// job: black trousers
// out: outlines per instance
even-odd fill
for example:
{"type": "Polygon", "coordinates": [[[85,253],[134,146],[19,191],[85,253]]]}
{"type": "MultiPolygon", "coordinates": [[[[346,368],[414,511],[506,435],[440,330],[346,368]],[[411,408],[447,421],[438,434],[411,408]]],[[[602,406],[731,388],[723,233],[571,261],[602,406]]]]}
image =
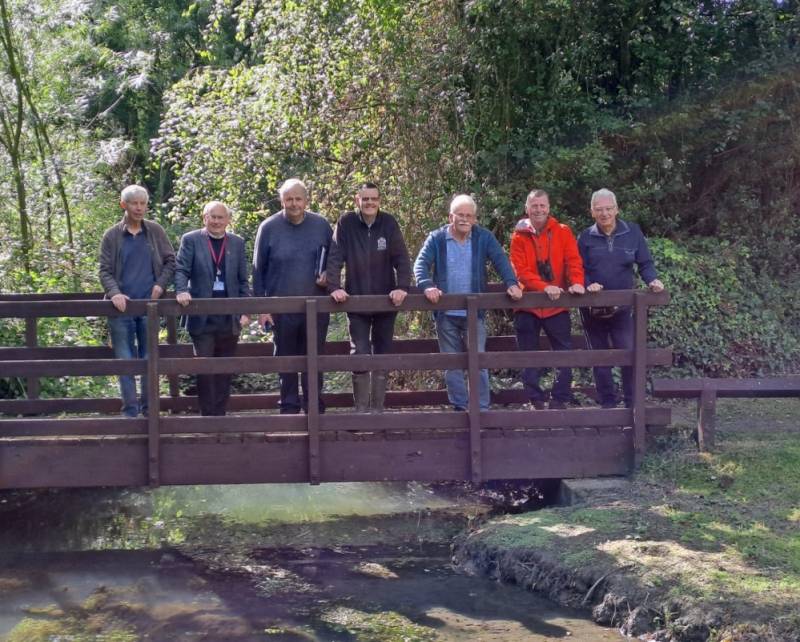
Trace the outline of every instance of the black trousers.
{"type": "MultiPolygon", "coordinates": [[[[277,314],[272,316],[274,321],[274,356],[282,356],[303,355],[307,354],[307,342],[305,314],[277,314]]],[[[279,405],[281,414],[298,414],[301,410],[308,411],[308,378],[305,372],[298,378],[298,373],[280,372],[280,400],[279,405]],[[301,400],[299,392],[298,379],[302,384],[303,395],[301,400]]],[[[318,353],[322,352],[326,338],[330,318],[328,314],[319,314],[317,321],[317,347],[318,353]]],[[[325,407],[321,396],[323,384],[323,372],[318,374],[319,406],[319,411],[324,413],[325,407]]]]}
{"type": "Polygon", "coordinates": [[[348,313],[349,329],[351,344],[351,354],[386,354],[391,352],[393,340],[394,326],[397,313],[391,312],[389,313],[363,314],[348,313]]]}
{"type": "MultiPolygon", "coordinates": [[[[568,350],[572,349],[570,314],[567,310],[550,317],[542,318],[528,312],[520,311],[515,314],[515,326],[518,348],[523,351],[540,350],[539,340],[542,329],[550,341],[553,351],[568,350]]],[[[548,369],[544,368],[527,367],[523,369],[522,378],[524,388],[529,398],[533,401],[544,401],[545,393],[541,388],[539,382],[541,374],[548,369]]],[[[557,375],[551,391],[552,399],[566,403],[571,401],[572,397],[571,385],[572,381],[572,373],[571,368],[565,367],[557,369],[557,375]]]]}
{"type": "MultiPolygon", "coordinates": [[[[220,416],[225,415],[230,392],[231,374],[197,374],[197,381],[198,399],[201,415],[206,416],[220,416]]],[[[211,325],[207,325],[206,329],[211,331],[191,335],[194,348],[194,357],[229,357],[235,354],[239,336],[230,332],[230,322],[227,329],[215,328],[211,325]]]]}

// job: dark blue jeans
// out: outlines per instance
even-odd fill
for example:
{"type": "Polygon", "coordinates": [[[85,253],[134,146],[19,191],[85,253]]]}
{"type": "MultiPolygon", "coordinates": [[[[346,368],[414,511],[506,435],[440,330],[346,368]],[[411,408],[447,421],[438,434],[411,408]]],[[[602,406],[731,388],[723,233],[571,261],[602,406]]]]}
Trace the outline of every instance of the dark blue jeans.
{"type": "MultiPolygon", "coordinates": [[[[632,311],[630,307],[620,307],[610,319],[598,319],[590,315],[588,309],[581,308],[581,316],[588,345],[592,349],[633,349],[633,322],[632,311]]],[[[603,407],[614,407],[618,402],[618,396],[611,366],[593,367],[594,378],[599,402],[603,407]]],[[[626,407],[632,406],[633,388],[632,367],[622,367],[622,379],[623,397],[626,407]]]]}
{"type": "MultiPolygon", "coordinates": [[[[274,319],[274,356],[280,356],[303,355],[307,354],[307,339],[305,314],[275,314],[274,319]]],[[[281,414],[298,414],[301,409],[308,410],[308,377],[305,371],[298,378],[298,373],[280,372],[280,400],[279,405],[281,414]],[[298,380],[302,383],[303,396],[301,401],[298,380]]],[[[328,314],[319,314],[317,324],[317,350],[320,355],[323,350],[330,318],[328,314]]],[[[323,372],[318,374],[319,406],[319,411],[324,413],[325,407],[321,397],[323,384],[323,372]]]]}
{"type": "MultiPolygon", "coordinates": [[[[540,350],[540,336],[542,329],[550,341],[552,348],[557,351],[568,350],[572,349],[570,315],[568,310],[546,318],[541,318],[529,312],[515,312],[514,322],[519,350],[523,351],[540,350]]],[[[531,401],[544,401],[546,395],[539,385],[540,377],[547,368],[528,367],[523,370],[522,379],[525,391],[531,401]]],[[[571,401],[572,395],[571,389],[572,377],[571,367],[559,368],[551,393],[552,399],[566,403],[571,401]]]]}
{"type": "MultiPolygon", "coordinates": [[[[437,336],[440,353],[458,353],[467,351],[467,316],[445,315],[437,316],[436,322],[437,336]]],[[[449,401],[456,410],[464,410],[468,409],[469,399],[467,385],[465,381],[466,371],[462,369],[449,369],[444,372],[449,401]]],[[[488,370],[481,368],[479,382],[479,404],[481,410],[488,410],[490,406],[490,392],[488,370]]],[[[484,352],[486,343],[486,328],[484,318],[479,318],[477,323],[478,339],[478,352],[484,352]]],[[[471,395],[475,391],[469,391],[471,395]]]]}
{"type": "MultiPolygon", "coordinates": [[[[147,320],[145,316],[117,316],[108,318],[109,330],[115,358],[125,359],[146,358],[147,354],[147,320]]],[[[147,376],[141,375],[141,400],[137,401],[137,393],[135,376],[129,375],[119,376],[119,383],[122,400],[122,414],[131,417],[136,417],[139,413],[146,414],[148,406],[147,399],[147,376]]]]}

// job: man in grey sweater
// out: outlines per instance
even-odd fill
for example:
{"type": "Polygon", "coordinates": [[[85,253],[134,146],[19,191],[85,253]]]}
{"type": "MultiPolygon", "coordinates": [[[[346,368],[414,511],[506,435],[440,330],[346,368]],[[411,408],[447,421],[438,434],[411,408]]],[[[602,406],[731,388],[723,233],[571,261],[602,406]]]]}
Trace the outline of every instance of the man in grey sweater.
{"type": "MultiPolygon", "coordinates": [[[[320,260],[328,252],[332,235],[331,225],[320,215],[307,210],[308,192],[304,183],[297,179],[289,179],[279,188],[282,210],[263,221],[259,227],[254,246],[253,271],[253,291],[255,296],[320,296],[326,292],[325,266],[320,264],[320,260]]],[[[259,324],[274,328],[274,356],[306,355],[306,336],[305,313],[289,314],[263,314],[259,316],[259,324]]],[[[298,385],[298,373],[282,372],[280,376],[280,413],[295,414],[308,409],[308,383],[306,372],[301,375],[303,397],[301,401],[298,385]]],[[[329,322],[329,314],[318,314],[317,348],[320,353],[323,349],[329,322]]],[[[321,394],[323,377],[320,372],[318,386],[321,394]]],[[[320,393],[319,412],[325,412],[320,393]]]]}
{"type": "MultiPolygon", "coordinates": [[[[145,188],[137,185],[129,185],[122,190],[120,204],[124,212],[122,220],[104,232],[100,248],[99,276],[106,298],[110,299],[117,311],[124,314],[129,299],[159,299],[172,282],[175,269],[175,254],[163,228],[155,222],[145,220],[150,196],[145,188]]],[[[112,345],[116,359],[146,358],[146,317],[121,315],[108,317],[112,345]]],[[[147,379],[142,375],[140,400],[137,400],[135,376],[124,375],[119,378],[122,401],[122,415],[132,417],[147,413],[147,379]]]]}

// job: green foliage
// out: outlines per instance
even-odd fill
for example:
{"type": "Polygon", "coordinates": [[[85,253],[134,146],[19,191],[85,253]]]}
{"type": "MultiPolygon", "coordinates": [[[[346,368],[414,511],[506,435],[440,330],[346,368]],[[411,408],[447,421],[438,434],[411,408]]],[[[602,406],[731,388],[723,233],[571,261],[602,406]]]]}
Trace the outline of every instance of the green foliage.
{"type": "Polygon", "coordinates": [[[657,345],[672,346],[677,374],[704,374],[710,376],[743,376],[794,371],[800,368],[800,338],[795,330],[800,324],[800,311],[795,293],[786,290],[781,282],[764,280],[757,275],[749,261],[749,250],[740,244],[701,239],[679,244],[665,239],[651,239],[650,243],[655,262],[672,297],[669,307],[653,310],[649,327],[650,337],[657,345]]]}

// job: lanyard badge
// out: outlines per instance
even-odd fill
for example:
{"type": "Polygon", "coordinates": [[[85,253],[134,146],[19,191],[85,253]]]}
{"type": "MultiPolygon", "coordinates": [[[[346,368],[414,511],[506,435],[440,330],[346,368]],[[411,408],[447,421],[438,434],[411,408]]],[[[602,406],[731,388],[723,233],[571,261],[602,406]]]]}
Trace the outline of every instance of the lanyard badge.
{"type": "Polygon", "coordinates": [[[215,279],[213,285],[213,292],[220,292],[225,291],[225,285],[221,278],[221,267],[225,252],[228,238],[226,234],[222,242],[219,255],[215,254],[212,242],[211,242],[210,237],[207,237],[208,246],[215,268],[215,279]]]}

